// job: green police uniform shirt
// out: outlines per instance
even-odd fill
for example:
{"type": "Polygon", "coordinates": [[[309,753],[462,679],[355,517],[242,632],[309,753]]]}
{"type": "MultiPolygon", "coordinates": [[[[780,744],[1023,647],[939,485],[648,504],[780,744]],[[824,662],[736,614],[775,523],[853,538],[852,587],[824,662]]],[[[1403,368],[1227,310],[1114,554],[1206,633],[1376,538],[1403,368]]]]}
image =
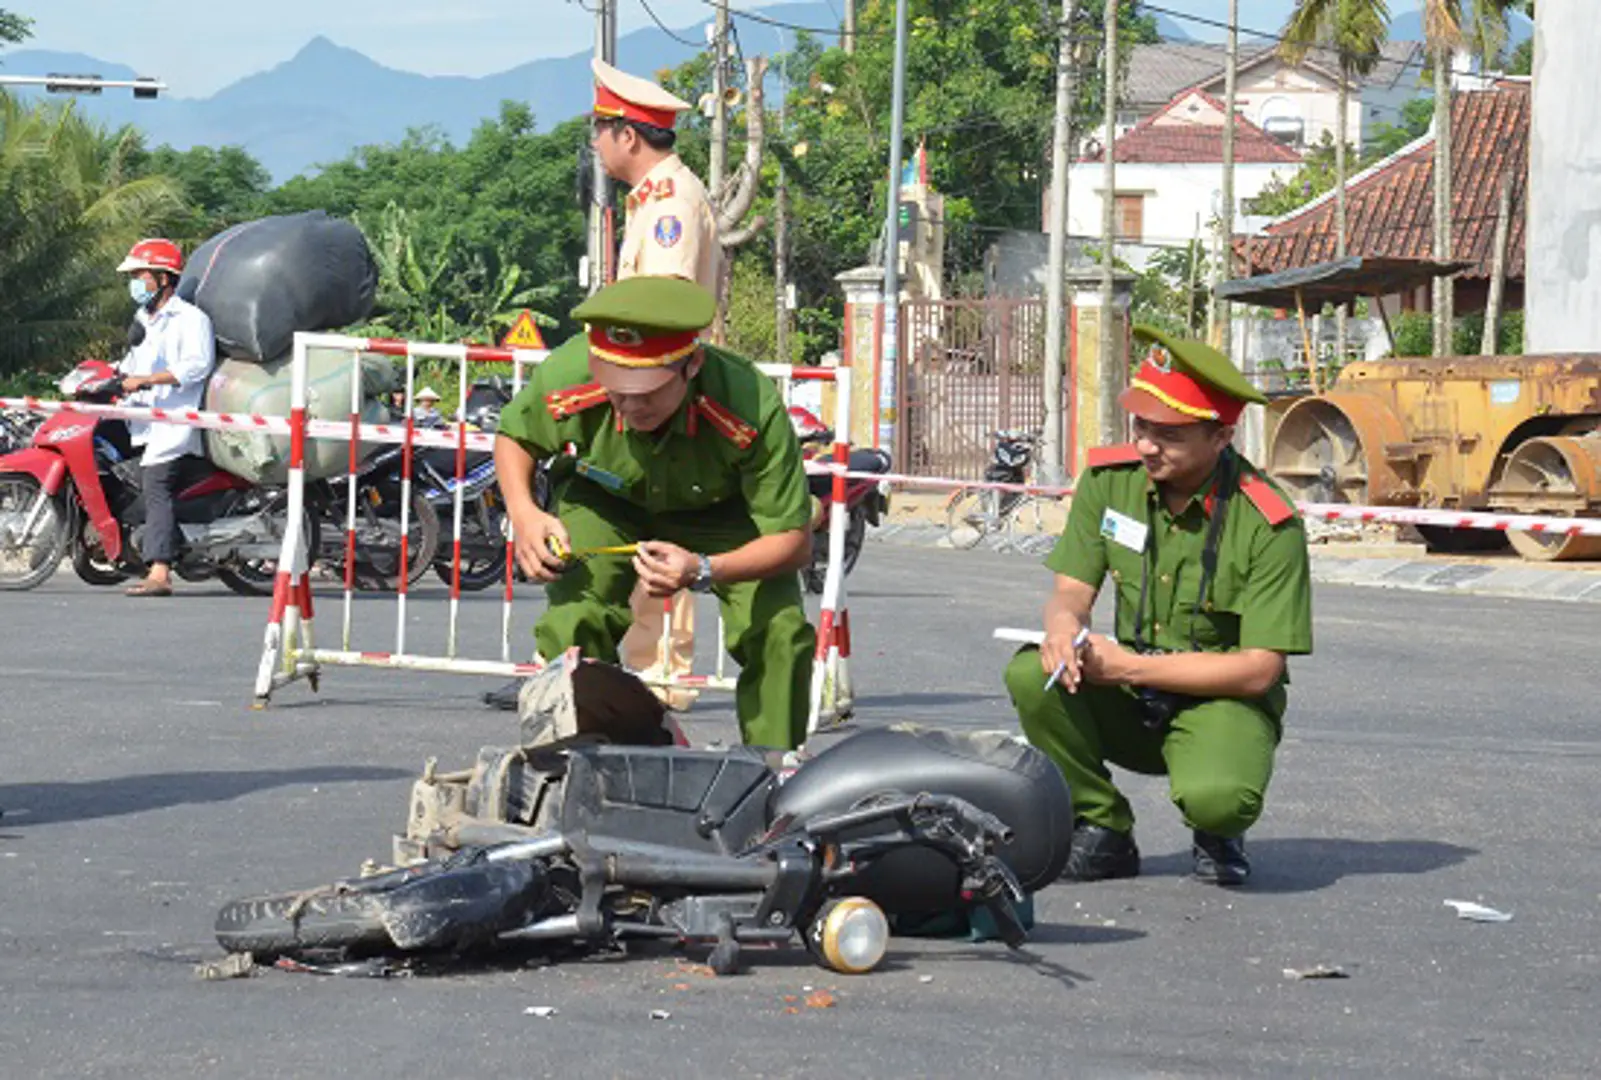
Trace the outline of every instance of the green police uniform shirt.
{"type": "Polygon", "coordinates": [[[580,334],[554,350],[502,415],[498,430],[539,459],[561,452],[570,444],[575,447],[575,472],[614,495],[654,513],[740,508],[763,535],[804,529],[810,522],[809,494],[799,445],[777,386],[747,360],[707,344],[704,365],[692,380],[685,401],[661,435],[633,431],[620,423],[600,386],[590,380],[588,341],[580,334]]]}
{"type": "Polygon", "coordinates": [[[1288,499],[1242,459],[1238,487],[1226,503],[1215,574],[1204,598],[1200,596],[1203,548],[1216,500],[1212,483],[1192,498],[1179,514],[1171,514],[1132,448],[1112,448],[1102,454],[1111,463],[1086,470],[1075,492],[1065,530],[1045,563],[1052,570],[1098,589],[1109,574],[1118,593],[1116,638],[1125,645],[1133,645],[1143,570],[1147,575],[1142,637],[1147,645],[1170,651],[1228,652],[1245,649],[1265,649],[1289,655],[1312,652],[1311,589],[1308,552],[1303,524],[1288,499]]]}

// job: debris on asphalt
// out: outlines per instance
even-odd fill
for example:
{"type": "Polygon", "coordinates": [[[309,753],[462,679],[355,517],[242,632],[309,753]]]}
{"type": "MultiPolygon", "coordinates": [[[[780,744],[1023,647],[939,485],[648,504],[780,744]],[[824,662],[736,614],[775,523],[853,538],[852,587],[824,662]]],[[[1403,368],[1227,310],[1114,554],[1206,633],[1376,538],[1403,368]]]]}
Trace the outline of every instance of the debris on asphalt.
{"type": "Polygon", "coordinates": [[[934,976],[926,974],[919,976],[919,982],[925,984],[934,982],[934,976]]]}
{"type": "Polygon", "coordinates": [[[695,975],[707,978],[716,978],[716,972],[707,964],[691,962],[683,959],[677,959],[677,973],[695,975]]]}
{"type": "Polygon", "coordinates": [[[1351,977],[1344,969],[1333,965],[1320,964],[1307,968],[1283,968],[1283,974],[1286,979],[1295,980],[1324,979],[1347,979],[1351,977]]]}
{"type": "Polygon", "coordinates": [[[1502,911],[1471,901],[1446,899],[1444,905],[1454,907],[1460,919],[1478,922],[1499,923],[1510,922],[1513,917],[1511,913],[1502,911]]]}
{"type": "Polygon", "coordinates": [[[656,1009],[651,1011],[650,1015],[650,1019],[654,1021],[664,1021],[670,1019],[671,1014],[668,1010],[662,1009],[656,1009]]]}
{"type": "Polygon", "coordinates": [[[833,994],[826,990],[816,990],[806,996],[805,1003],[809,1008],[833,1008],[836,1004],[836,1000],[833,994]]]}
{"type": "Polygon", "coordinates": [[[249,953],[232,953],[219,961],[197,964],[194,970],[196,976],[202,980],[213,981],[251,977],[258,971],[253,955],[249,953]]]}
{"type": "Polygon", "coordinates": [[[331,976],[384,979],[397,975],[410,974],[409,970],[396,966],[386,959],[382,958],[327,964],[313,964],[287,957],[280,957],[273,965],[275,969],[292,973],[331,976]]]}
{"type": "Polygon", "coordinates": [[[558,1009],[551,1006],[528,1006],[523,1010],[524,1014],[543,1019],[547,1019],[558,1015],[558,1009]]]}

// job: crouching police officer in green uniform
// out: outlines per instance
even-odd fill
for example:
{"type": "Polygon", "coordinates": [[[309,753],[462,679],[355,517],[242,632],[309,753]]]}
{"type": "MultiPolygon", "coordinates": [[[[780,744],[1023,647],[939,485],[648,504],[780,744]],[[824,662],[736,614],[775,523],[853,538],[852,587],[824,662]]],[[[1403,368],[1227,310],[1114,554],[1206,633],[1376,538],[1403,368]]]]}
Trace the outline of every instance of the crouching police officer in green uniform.
{"type": "Polygon", "coordinates": [[[1045,605],[1043,646],[1021,650],[1006,670],[1006,682],[1027,738],[1057,761],[1070,785],[1076,820],[1066,879],[1084,881],[1136,876],[1140,868],[1130,805],[1111,780],[1107,763],[1145,774],[1168,774],[1171,798],[1192,830],[1195,875],[1218,885],[1242,885],[1250,874],[1242,837],[1260,815],[1286,708],[1287,656],[1312,651],[1309,563],[1304,530],[1292,504],[1230,446],[1243,404],[1266,400],[1222,354],[1204,345],[1137,326],[1134,335],[1155,345],[1119,401],[1133,419],[1134,443],[1093,451],[1076,488],[1064,533],[1045,563],[1056,574],[1054,591],[1045,605]],[[1108,573],[1116,591],[1115,630],[1107,635],[1089,633],[1092,605],[1108,573]]]}
{"type": "Polygon", "coordinates": [[[549,606],[534,628],[539,655],[550,658],[575,645],[586,657],[616,663],[617,645],[632,621],[629,598],[637,577],[654,597],[667,597],[682,589],[716,593],[721,603],[729,652],[741,666],[735,701],[743,738],[750,745],[793,749],[806,735],[815,632],[804,613],[798,570],[810,561],[809,496],[799,446],[777,387],[750,362],[697,340],[714,315],[714,299],[704,288],[680,278],[633,277],[602,289],[571,312],[588,330],[553,351],[501,417],[495,451],[497,475],[515,532],[517,562],[545,587],[549,606]],[[551,513],[542,510],[532,497],[535,462],[560,452],[551,513]],[[637,554],[585,553],[638,543],[637,554]]]}

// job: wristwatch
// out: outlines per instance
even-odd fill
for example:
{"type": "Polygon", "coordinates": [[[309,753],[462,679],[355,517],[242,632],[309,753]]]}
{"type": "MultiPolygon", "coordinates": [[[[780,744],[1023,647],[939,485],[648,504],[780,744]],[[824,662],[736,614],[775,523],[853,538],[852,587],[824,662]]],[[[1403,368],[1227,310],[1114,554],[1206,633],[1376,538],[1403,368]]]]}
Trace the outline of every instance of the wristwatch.
{"type": "Polygon", "coordinates": [[[688,587],[692,591],[700,593],[710,592],[713,582],[713,574],[711,561],[708,556],[702,554],[697,556],[699,562],[698,571],[688,587]]]}

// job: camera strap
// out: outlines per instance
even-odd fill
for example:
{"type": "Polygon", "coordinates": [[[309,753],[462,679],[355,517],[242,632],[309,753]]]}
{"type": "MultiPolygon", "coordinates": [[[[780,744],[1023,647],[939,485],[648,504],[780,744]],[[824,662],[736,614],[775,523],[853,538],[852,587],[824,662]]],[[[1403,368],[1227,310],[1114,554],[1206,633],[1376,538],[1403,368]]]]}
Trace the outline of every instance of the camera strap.
{"type": "MultiPolygon", "coordinates": [[[[1216,571],[1221,534],[1230,500],[1237,486],[1237,462],[1232,448],[1225,448],[1218,465],[1214,502],[1201,555],[1202,572],[1196,602],[1197,611],[1202,610],[1216,571]]],[[[1137,653],[1145,653],[1144,627],[1151,569],[1156,557],[1156,538],[1159,532],[1152,521],[1147,501],[1148,541],[1142,559],[1140,590],[1134,625],[1134,648],[1137,653]]],[[[1195,622],[1191,620],[1190,651],[1197,651],[1197,636],[1195,622]]]]}

